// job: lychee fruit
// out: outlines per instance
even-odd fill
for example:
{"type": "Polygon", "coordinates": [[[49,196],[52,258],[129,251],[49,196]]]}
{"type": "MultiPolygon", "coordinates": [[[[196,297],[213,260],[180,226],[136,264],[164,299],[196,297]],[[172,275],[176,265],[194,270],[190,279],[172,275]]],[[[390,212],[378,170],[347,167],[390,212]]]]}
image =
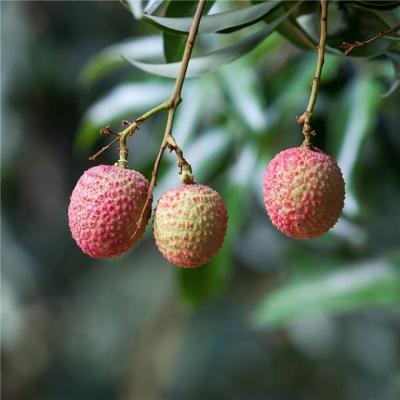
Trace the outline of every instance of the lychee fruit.
{"type": "Polygon", "coordinates": [[[273,224],[284,234],[296,239],[311,239],[320,236],[334,226],[344,205],[345,187],[341,171],[334,159],[317,148],[297,147],[299,148],[290,148],[277,154],[271,161],[265,171],[263,180],[264,202],[269,216],[273,224]]]}
{"type": "Polygon", "coordinates": [[[227,225],[227,214],[223,199],[219,194],[208,186],[197,184],[181,184],[181,185],[164,193],[159,200],[154,216],[154,234],[157,247],[163,255],[170,263],[182,268],[196,268],[210,261],[219,250],[223,243],[227,225]]]}
{"type": "Polygon", "coordinates": [[[99,165],[86,170],[78,181],[72,193],[68,210],[69,224],[72,236],[83,252],[95,258],[108,258],[117,256],[127,251],[140,239],[144,232],[147,223],[148,215],[141,227],[137,230],[137,224],[146,201],[149,184],[146,178],[136,171],[109,165],[99,165]]]}

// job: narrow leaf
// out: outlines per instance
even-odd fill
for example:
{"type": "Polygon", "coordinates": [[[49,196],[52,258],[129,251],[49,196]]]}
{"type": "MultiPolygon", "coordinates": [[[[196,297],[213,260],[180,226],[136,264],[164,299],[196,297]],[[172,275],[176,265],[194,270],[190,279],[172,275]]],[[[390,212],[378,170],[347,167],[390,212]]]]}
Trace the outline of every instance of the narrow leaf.
{"type": "Polygon", "coordinates": [[[112,45],[106,48],[98,54],[90,59],[83,68],[79,78],[82,83],[86,85],[91,85],[111,72],[116,71],[125,67],[126,69],[126,62],[121,55],[122,53],[127,57],[131,57],[148,59],[152,59],[156,57],[160,58],[162,51],[162,43],[161,38],[158,36],[151,36],[138,39],[130,39],[117,44],[112,45]]]}
{"type": "Polygon", "coordinates": [[[283,21],[277,29],[278,32],[295,45],[300,48],[307,50],[315,50],[317,43],[301,26],[297,21],[294,16],[290,15],[287,19],[283,21]]]}
{"type": "MultiPolygon", "coordinates": [[[[212,71],[222,66],[231,62],[249,52],[253,49],[270,34],[274,31],[277,26],[289,15],[287,13],[266,28],[251,35],[246,37],[234,44],[217,50],[212,51],[201,56],[192,58],[189,63],[187,77],[198,76],[212,71]]],[[[178,72],[180,67],[180,63],[155,64],[143,62],[128,56],[125,56],[129,62],[138,68],[150,73],[171,78],[176,78],[178,72]]]]}
{"type": "Polygon", "coordinates": [[[259,84],[257,75],[247,59],[243,59],[234,64],[228,65],[221,69],[219,76],[224,85],[225,90],[229,99],[229,105],[234,113],[254,132],[263,133],[267,125],[266,112],[267,106],[264,94],[259,84]],[[240,79],[235,78],[240,75],[240,79]]]}
{"type": "Polygon", "coordinates": [[[379,94],[380,88],[378,84],[373,80],[365,76],[361,76],[349,84],[341,96],[339,108],[332,107],[331,122],[329,136],[334,140],[333,147],[336,151],[338,163],[342,171],[346,185],[346,197],[344,211],[347,215],[356,216],[359,212],[359,205],[355,191],[354,170],[360,155],[362,155],[361,147],[366,137],[372,132],[376,122],[377,108],[380,102],[379,94]]]}
{"type": "Polygon", "coordinates": [[[355,267],[321,273],[317,277],[300,280],[284,285],[268,294],[256,309],[252,316],[253,323],[259,327],[278,327],[286,324],[296,319],[305,317],[320,313],[335,314],[373,307],[394,306],[400,304],[400,268],[388,260],[378,260],[378,261],[362,264],[355,267]]]}

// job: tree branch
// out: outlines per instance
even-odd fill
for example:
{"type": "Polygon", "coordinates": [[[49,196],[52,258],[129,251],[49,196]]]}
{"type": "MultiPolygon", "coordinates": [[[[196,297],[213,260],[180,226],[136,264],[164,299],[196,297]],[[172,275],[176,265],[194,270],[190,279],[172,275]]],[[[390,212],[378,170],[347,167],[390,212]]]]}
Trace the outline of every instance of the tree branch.
{"type": "Polygon", "coordinates": [[[310,98],[306,110],[301,116],[296,118],[298,123],[303,126],[302,133],[303,131],[304,139],[302,146],[307,147],[312,147],[312,138],[315,134],[311,127],[311,123],[310,123],[313,111],[316,103],[321,77],[322,69],[324,62],[324,58],[327,35],[328,0],[320,0],[321,5],[320,26],[320,38],[318,47],[318,54],[316,71],[313,77],[310,98]]]}
{"type": "Polygon", "coordinates": [[[344,54],[347,56],[355,49],[360,47],[364,47],[373,42],[385,36],[400,30],[400,24],[388,29],[380,32],[368,39],[364,41],[356,41],[352,43],[344,42],[342,43],[340,47],[344,50],[344,54]]]}

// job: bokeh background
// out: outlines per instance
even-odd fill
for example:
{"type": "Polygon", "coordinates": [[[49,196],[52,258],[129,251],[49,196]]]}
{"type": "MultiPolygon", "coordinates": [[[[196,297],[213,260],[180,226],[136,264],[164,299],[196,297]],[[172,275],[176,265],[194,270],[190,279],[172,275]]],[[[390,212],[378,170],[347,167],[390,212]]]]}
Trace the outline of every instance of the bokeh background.
{"type": "MultiPolygon", "coordinates": [[[[268,160],[280,150],[301,144],[301,132],[294,119],[305,109],[316,54],[297,47],[276,32],[242,58],[204,76],[186,81],[174,132],[199,181],[214,187],[225,197],[230,217],[229,231],[222,251],[210,264],[196,271],[182,271],[168,264],[155,248],[150,227],[144,240],[128,254],[113,260],[95,261],[82,254],[70,237],[67,218],[68,197],[82,172],[94,164],[86,159],[111,138],[100,138],[99,129],[111,122],[116,129],[123,118],[131,119],[167,98],[174,81],[142,72],[112,55],[118,47],[99,54],[105,47],[126,40],[146,39],[133,49],[151,53],[160,46],[161,32],[132,16],[119,2],[1,1],[2,172],[2,273],[1,296],[2,326],[2,398],[6,400],[171,399],[287,400],[302,399],[396,400],[400,395],[400,91],[383,98],[395,74],[391,63],[384,57],[369,59],[328,54],[314,120],[317,145],[336,157],[347,181],[347,196],[343,216],[331,232],[315,241],[293,241],[273,229],[262,204],[261,177],[268,160]]],[[[165,116],[160,115],[145,124],[130,142],[130,165],[148,176],[162,136],[165,116]]],[[[173,155],[165,155],[155,196],[179,183],[173,155]]],[[[198,49],[233,43],[246,35],[240,30],[230,35],[200,37],[198,49]]],[[[95,163],[114,163],[118,149],[112,148],[95,163]]],[[[219,1],[212,12],[232,6],[219,1]]],[[[333,4],[332,16],[344,12],[333,4]]]]}

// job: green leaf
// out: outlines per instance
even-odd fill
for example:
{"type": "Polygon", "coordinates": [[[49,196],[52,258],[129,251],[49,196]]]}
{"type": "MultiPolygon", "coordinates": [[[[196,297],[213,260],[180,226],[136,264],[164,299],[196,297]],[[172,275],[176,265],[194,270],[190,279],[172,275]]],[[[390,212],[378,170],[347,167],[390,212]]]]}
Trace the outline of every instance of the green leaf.
{"type": "MultiPolygon", "coordinates": [[[[319,38],[313,38],[300,24],[297,20],[297,17],[303,13],[308,14],[315,10],[317,14],[319,9],[314,2],[300,2],[294,9],[293,13],[286,18],[277,28],[276,31],[293,44],[301,49],[316,51],[319,38]]],[[[264,19],[265,22],[269,22],[287,10],[291,9],[296,2],[286,1],[284,6],[278,9],[264,19]]],[[[326,52],[337,55],[342,55],[341,51],[326,45],[326,52]]]]}
{"type": "MultiPolygon", "coordinates": [[[[272,2],[266,2],[236,10],[203,16],[199,28],[199,34],[212,33],[223,33],[232,32],[253,24],[259,21],[269,13],[280,5],[281,1],[276,1],[272,2]]],[[[144,16],[144,20],[167,32],[182,33],[186,34],[189,32],[192,21],[192,17],[174,18],[160,17],[146,14],[144,16]]]]}
{"type": "MultiPolygon", "coordinates": [[[[242,39],[236,43],[226,47],[215,50],[198,57],[195,57],[190,60],[187,72],[187,77],[198,76],[212,71],[224,65],[229,63],[251,51],[269,35],[273,32],[278,25],[287,17],[287,13],[266,28],[242,39]]],[[[138,68],[150,73],[175,79],[180,68],[180,63],[155,64],[142,62],[130,57],[125,57],[130,63],[138,68]]]]}
{"type": "Polygon", "coordinates": [[[267,105],[263,91],[259,84],[258,78],[248,59],[244,58],[234,64],[228,65],[221,69],[218,79],[223,83],[225,91],[229,100],[228,105],[232,108],[232,112],[240,118],[252,132],[263,134],[267,125],[266,114],[267,105]],[[240,79],[236,78],[240,75],[240,79]]]}
{"type": "Polygon", "coordinates": [[[277,32],[298,47],[307,50],[315,50],[317,43],[302,27],[297,21],[296,16],[299,12],[302,6],[309,8],[310,6],[314,8],[318,11],[318,7],[314,7],[316,6],[310,2],[291,2],[285,2],[281,8],[275,10],[275,11],[264,18],[264,22],[268,23],[272,20],[281,15],[287,10],[293,8],[293,4],[295,4],[294,10],[292,14],[287,17],[277,28],[277,32]]]}
{"type": "Polygon", "coordinates": [[[148,0],[148,1],[143,10],[143,13],[146,14],[152,14],[160,7],[163,2],[166,2],[166,0],[148,0]]]}
{"type": "Polygon", "coordinates": [[[126,0],[133,14],[136,19],[141,19],[143,14],[142,6],[143,0],[126,0]]]}
{"type": "MultiPolygon", "coordinates": [[[[185,44],[188,36],[177,35],[173,33],[163,32],[164,55],[167,62],[176,62],[181,60],[183,55],[185,44]]],[[[190,16],[190,20],[192,21],[194,15],[197,7],[198,2],[188,1],[170,1],[170,2],[166,11],[166,17],[175,17],[190,16]]],[[[203,14],[207,14],[207,13],[216,1],[207,1],[204,7],[203,14]]],[[[154,18],[158,18],[153,16],[149,16],[154,18]]]]}
{"type": "Polygon", "coordinates": [[[233,247],[242,229],[243,224],[245,220],[249,203],[248,191],[255,164],[255,152],[250,146],[246,146],[242,151],[236,164],[230,172],[230,177],[228,185],[224,192],[222,193],[225,200],[225,205],[229,216],[227,233],[225,239],[224,244],[216,257],[208,264],[194,270],[180,270],[178,278],[179,286],[184,299],[191,305],[197,305],[207,300],[219,292],[229,277],[233,264],[233,247]]]}
{"type": "Polygon", "coordinates": [[[317,43],[300,25],[297,21],[294,16],[290,15],[287,19],[283,21],[277,29],[278,32],[292,43],[298,47],[307,50],[315,50],[317,43]]]}
{"type": "Polygon", "coordinates": [[[296,319],[302,318],[321,313],[334,314],[349,312],[374,307],[383,307],[398,306],[400,302],[400,270],[399,265],[390,260],[378,260],[374,262],[365,263],[349,268],[340,268],[336,270],[323,272],[314,277],[303,279],[298,279],[293,282],[289,282],[267,294],[258,306],[252,316],[252,322],[258,327],[269,328],[282,326],[296,319]]]}
{"type": "MultiPolygon", "coordinates": [[[[358,41],[363,41],[369,39],[375,33],[386,30],[391,27],[378,15],[378,13],[357,7],[350,7],[344,15],[344,19],[343,23],[345,27],[339,32],[333,35],[329,36],[327,42],[329,46],[334,48],[339,49],[343,42],[351,43],[358,41]]],[[[354,49],[349,56],[356,57],[373,57],[384,53],[396,48],[400,48],[400,36],[394,34],[385,36],[374,42],[370,43],[366,46],[354,49]]]]}
{"type": "Polygon", "coordinates": [[[330,124],[328,124],[328,137],[334,139],[331,144],[342,172],[346,185],[346,197],[344,211],[347,215],[356,216],[359,212],[359,203],[355,192],[354,171],[358,161],[358,157],[362,155],[361,148],[366,137],[373,132],[377,117],[377,110],[381,100],[379,96],[381,89],[379,84],[374,80],[367,76],[360,75],[347,86],[338,100],[338,105],[332,107],[330,118],[330,124]]]}
{"type": "Polygon", "coordinates": [[[166,82],[154,82],[134,83],[123,84],[118,86],[105,96],[92,105],[85,113],[80,124],[75,141],[75,148],[79,151],[86,151],[100,138],[99,129],[113,122],[130,117],[137,117],[143,112],[167,99],[172,88],[170,84],[166,82]]]}
{"type": "Polygon", "coordinates": [[[193,306],[198,305],[207,300],[218,292],[229,274],[230,266],[229,257],[227,257],[227,252],[223,247],[220,252],[211,262],[196,269],[182,269],[178,271],[178,283],[181,295],[185,299],[187,303],[193,306]]]}
{"type": "Polygon", "coordinates": [[[116,44],[109,46],[88,61],[81,71],[79,79],[84,84],[88,86],[93,84],[106,75],[110,73],[126,67],[127,65],[122,55],[135,57],[139,59],[144,58],[149,59],[161,56],[162,50],[162,44],[160,36],[150,36],[132,40],[132,39],[116,44]]]}
{"type": "Polygon", "coordinates": [[[354,3],[356,3],[362,7],[376,9],[392,9],[400,6],[400,1],[389,1],[379,0],[372,1],[362,0],[358,0],[354,3]]]}
{"type": "MultiPolygon", "coordinates": [[[[394,26],[399,23],[400,15],[400,6],[395,9],[377,8],[369,8],[368,12],[370,12],[374,14],[385,22],[389,26],[394,26]]],[[[355,2],[346,3],[346,5],[357,10],[365,10],[366,7],[361,5],[360,3],[355,1],[355,2]]],[[[371,31],[371,34],[378,33],[371,31]]]]}
{"type": "Polygon", "coordinates": [[[165,60],[170,63],[180,61],[182,58],[186,41],[186,38],[182,40],[182,37],[177,36],[172,34],[164,33],[163,32],[164,52],[165,60]]]}
{"type": "Polygon", "coordinates": [[[387,91],[381,96],[385,98],[388,97],[396,91],[399,86],[400,88],[400,55],[398,54],[393,53],[389,53],[388,52],[387,57],[392,61],[395,74],[394,78],[390,86],[387,91]]]}

